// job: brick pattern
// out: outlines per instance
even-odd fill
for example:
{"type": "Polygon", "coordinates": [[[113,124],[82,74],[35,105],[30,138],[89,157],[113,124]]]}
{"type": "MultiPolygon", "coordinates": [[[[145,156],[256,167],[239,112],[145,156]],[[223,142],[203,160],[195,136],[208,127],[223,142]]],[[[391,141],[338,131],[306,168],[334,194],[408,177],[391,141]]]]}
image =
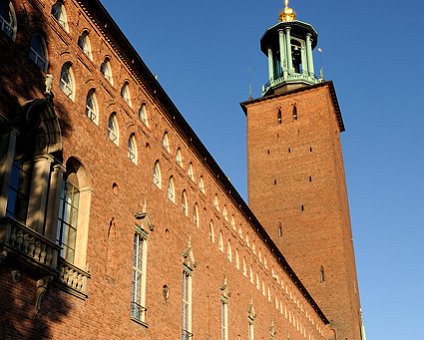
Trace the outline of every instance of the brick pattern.
{"type": "Polygon", "coordinates": [[[47,291],[39,316],[34,313],[36,274],[23,268],[21,281],[13,282],[10,273],[17,265],[13,259],[7,259],[0,267],[0,313],[5,316],[0,321],[0,338],[5,339],[97,339],[106,337],[110,339],[178,339],[181,335],[182,257],[190,239],[197,265],[193,272],[193,332],[198,339],[218,339],[220,334],[220,306],[221,288],[226,277],[231,296],[228,300],[229,316],[229,338],[247,338],[249,305],[253,303],[256,311],[255,336],[260,339],[270,338],[270,326],[274,323],[277,336],[288,336],[292,339],[329,339],[331,331],[280,263],[278,257],[260,235],[232,196],[206,163],[201,151],[194,146],[139,74],[133,70],[126,51],[119,50],[113,42],[113,32],[99,26],[100,20],[85,1],[65,1],[70,33],[65,31],[50,12],[54,1],[48,0],[11,1],[17,14],[18,30],[15,43],[0,33],[1,82],[0,111],[12,120],[16,111],[28,100],[44,97],[44,76],[27,57],[32,33],[37,32],[44,36],[48,50],[49,60],[48,73],[54,76],[55,109],[62,127],[64,163],[71,157],[78,159],[86,170],[92,191],[86,269],[91,274],[87,284],[88,298],[82,299],[62,290],[60,286],[51,285],[47,291]],[[148,238],[146,308],[146,327],[130,319],[130,303],[134,226],[141,223],[133,217],[146,206],[154,231],[144,225],[148,238]],[[62,64],[71,63],[76,85],[75,99],[71,100],[58,88],[62,64]],[[86,94],[94,88],[100,112],[97,125],[85,115],[86,94]],[[118,146],[108,139],[108,118],[115,111],[119,127],[120,142],[118,146]],[[93,57],[92,62],[77,45],[78,37],[85,30],[89,31],[93,57]],[[105,57],[109,57],[113,73],[113,86],[100,74],[100,65],[105,57]],[[133,133],[137,144],[139,162],[135,164],[128,158],[127,141],[133,133]],[[158,159],[161,167],[162,189],[153,184],[153,165],[158,159]],[[175,180],[176,204],[167,199],[167,182],[171,175],[175,180]],[[132,107],[120,97],[121,85],[129,83],[132,107]],[[149,122],[149,128],[138,118],[138,110],[142,103],[146,105],[149,122]],[[243,258],[248,268],[252,266],[255,279],[252,284],[242,271],[243,258]],[[185,189],[188,203],[188,217],[182,210],[180,198],[185,189]],[[162,147],[163,131],[169,132],[170,153],[162,147]],[[199,207],[200,226],[193,224],[193,208],[196,203],[199,207]],[[212,220],[215,230],[215,244],[209,240],[209,224],[212,220]],[[175,162],[177,147],[182,150],[183,168],[175,162]],[[222,232],[224,252],[219,252],[217,236],[222,232]],[[197,185],[201,175],[207,191],[201,193],[197,185]],[[186,174],[189,162],[193,165],[194,181],[186,174]],[[164,299],[163,286],[169,286],[169,298],[164,299]],[[228,241],[232,248],[232,261],[227,257],[228,241]],[[220,211],[214,208],[215,195],[220,203],[220,211]],[[235,265],[236,250],[239,256],[240,270],[235,265]],[[227,220],[222,214],[224,205],[228,214],[227,220]],[[257,289],[256,276],[260,282],[257,289]]]}
{"type": "Polygon", "coordinates": [[[248,140],[248,188],[249,204],[307,288],[329,318],[339,338],[346,339],[360,339],[360,308],[349,213],[340,140],[340,131],[331,95],[330,82],[307,89],[298,90],[246,104],[248,140]],[[278,120],[280,110],[282,120],[278,120]],[[283,230],[279,235],[279,225],[283,230]]]}

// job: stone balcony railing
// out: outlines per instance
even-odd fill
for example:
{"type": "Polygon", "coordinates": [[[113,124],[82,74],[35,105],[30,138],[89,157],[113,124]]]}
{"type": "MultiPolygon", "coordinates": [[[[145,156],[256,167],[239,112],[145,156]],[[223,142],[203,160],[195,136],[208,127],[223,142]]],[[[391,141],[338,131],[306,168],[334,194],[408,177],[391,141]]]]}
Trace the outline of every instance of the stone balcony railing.
{"type": "Polygon", "coordinates": [[[58,257],[60,250],[60,246],[49,240],[42,235],[28,228],[23,224],[11,218],[4,218],[0,220],[0,250],[4,256],[9,257],[9,253],[26,264],[32,265],[38,269],[38,271],[49,274],[53,274],[57,272],[58,257]]]}
{"type": "Polygon", "coordinates": [[[52,277],[60,287],[73,294],[82,298],[87,298],[87,281],[90,275],[86,272],[69,263],[59,256],[61,247],[55,243],[21,223],[11,218],[7,217],[0,219],[0,264],[2,259],[6,259],[22,265],[31,272],[36,273],[36,277],[48,276],[52,277]]]}

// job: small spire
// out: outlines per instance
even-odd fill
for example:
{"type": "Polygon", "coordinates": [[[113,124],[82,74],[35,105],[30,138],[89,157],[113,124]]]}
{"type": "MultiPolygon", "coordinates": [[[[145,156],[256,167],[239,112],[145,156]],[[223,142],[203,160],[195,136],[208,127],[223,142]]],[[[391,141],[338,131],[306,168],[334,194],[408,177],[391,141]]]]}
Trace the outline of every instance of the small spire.
{"type": "Polygon", "coordinates": [[[289,6],[289,0],[284,0],[285,8],[280,12],[280,16],[279,17],[280,22],[285,22],[292,21],[296,19],[296,15],[295,11],[291,8],[289,6]]]}

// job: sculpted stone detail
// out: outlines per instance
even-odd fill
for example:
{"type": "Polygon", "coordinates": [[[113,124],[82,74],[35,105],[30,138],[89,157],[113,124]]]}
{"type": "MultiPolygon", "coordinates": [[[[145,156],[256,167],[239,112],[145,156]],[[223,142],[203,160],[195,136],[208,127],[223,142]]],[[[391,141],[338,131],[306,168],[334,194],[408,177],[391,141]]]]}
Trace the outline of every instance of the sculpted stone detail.
{"type": "Polygon", "coordinates": [[[47,291],[48,287],[49,284],[53,277],[49,275],[45,277],[38,280],[36,284],[36,294],[35,313],[37,314],[40,312],[42,301],[47,291]]]}

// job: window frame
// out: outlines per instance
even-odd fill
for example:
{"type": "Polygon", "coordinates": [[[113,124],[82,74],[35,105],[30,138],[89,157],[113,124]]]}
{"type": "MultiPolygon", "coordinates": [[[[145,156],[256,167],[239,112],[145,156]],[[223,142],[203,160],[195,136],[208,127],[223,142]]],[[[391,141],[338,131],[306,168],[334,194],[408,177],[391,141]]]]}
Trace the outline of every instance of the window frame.
{"type": "Polygon", "coordinates": [[[97,99],[95,93],[95,89],[91,89],[87,94],[86,101],[86,108],[85,113],[88,118],[97,125],[99,124],[99,115],[98,104],[97,99]],[[92,105],[92,107],[89,106],[89,100],[91,101],[92,105]]]}
{"type": "Polygon", "coordinates": [[[138,160],[138,150],[134,132],[129,137],[127,145],[128,155],[129,160],[133,163],[136,164],[137,164],[138,160]]]}
{"type": "Polygon", "coordinates": [[[16,15],[12,2],[10,1],[7,7],[9,18],[10,16],[10,21],[7,21],[7,18],[3,17],[0,12],[0,31],[1,31],[7,36],[14,41],[16,40],[17,26],[17,22],[16,15]]]}
{"type": "Polygon", "coordinates": [[[160,190],[162,187],[162,178],[161,173],[159,160],[157,160],[154,165],[153,172],[153,182],[160,190]]]}
{"type": "Polygon", "coordinates": [[[36,33],[31,36],[29,55],[30,60],[32,60],[37,67],[43,72],[47,72],[48,66],[48,58],[47,47],[44,39],[40,34],[36,33]],[[37,51],[34,47],[34,42],[38,42],[37,43],[42,51],[37,51]],[[43,52],[42,56],[39,52],[43,52]]]}
{"type": "Polygon", "coordinates": [[[68,33],[69,33],[69,27],[67,15],[65,6],[64,5],[61,1],[57,1],[52,7],[51,13],[56,20],[64,30],[68,33]]]}
{"type": "Polygon", "coordinates": [[[78,45],[79,47],[88,58],[92,61],[93,61],[93,57],[92,50],[91,42],[89,36],[89,32],[86,30],[84,30],[81,34],[78,39],[78,45]]]}
{"type": "Polygon", "coordinates": [[[112,68],[111,65],[110,58],[106,56],[100,66],[100,72],[103,76],[112,86],[114,85],[112,68]]]}
{"type": "Polygon", "coordinates": [[[65,96],[73,101],[74,101],[76,89],[75,80],[72,69],[72,64],[69,62],[65,62],[62,66],[60,74],[60,82],[59,86],[61,90],[65,95],[65,96]],[[67,79],[65,77],[66,75],[67,79]]]}
{"type": "Polygon", "coordinates": [[[119,146],[119,125],[117,120],[117,116],[116,112],[114,112],[109,116],[108,125],[108,139],[113,142],[116,146],[119,146]]]}

